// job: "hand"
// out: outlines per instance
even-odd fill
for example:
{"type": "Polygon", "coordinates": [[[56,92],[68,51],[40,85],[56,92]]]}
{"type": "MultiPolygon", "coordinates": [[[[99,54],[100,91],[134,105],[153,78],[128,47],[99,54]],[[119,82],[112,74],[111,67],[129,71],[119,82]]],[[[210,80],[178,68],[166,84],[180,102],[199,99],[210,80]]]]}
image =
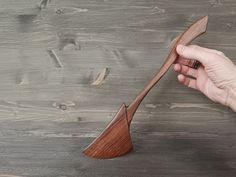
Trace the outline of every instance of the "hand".
{"type": "Polygon", "coordinates": [[[174,70],[179,73],[178,80],[183,84],[191,88],[196,89],[200,91],[213,101],[218,102],[224,105],[229,106],[236,111],[236,67],[230,59],[225,56],[222,52],[216,50],[205,48],[199,46],[193,45],[186,46],[178,45],[176,50],[179,55],[179,57],[176,62],[174,66],[174,70]],[[184,64],[192,59],[199,61],[202,65],[197,69],[190,68],[184,64]]]}

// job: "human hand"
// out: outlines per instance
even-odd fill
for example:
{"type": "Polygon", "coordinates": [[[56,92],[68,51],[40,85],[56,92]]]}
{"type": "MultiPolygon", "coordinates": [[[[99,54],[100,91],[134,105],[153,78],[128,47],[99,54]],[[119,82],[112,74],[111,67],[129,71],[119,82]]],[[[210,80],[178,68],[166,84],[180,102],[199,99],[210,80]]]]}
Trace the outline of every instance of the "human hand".
{"type": "Polygon", "coordinates": [[[176,50],[179,55],[179,57],[176,62],[174,66],[174,70],[179,73],[178,80],[183,84],[191,88],[196,89],[200,91],[213,101],[218,102],[224,105],[229,106],[236,111],[236,67],[231,60],[227,57],[221,52],[216,50],[205,48],[199,46],[193,45],[186,46],[178,45],[176,50]],[[199,61],[202,65],[198,69],[194,69],[187,66],[191,59],[199,61]]]}

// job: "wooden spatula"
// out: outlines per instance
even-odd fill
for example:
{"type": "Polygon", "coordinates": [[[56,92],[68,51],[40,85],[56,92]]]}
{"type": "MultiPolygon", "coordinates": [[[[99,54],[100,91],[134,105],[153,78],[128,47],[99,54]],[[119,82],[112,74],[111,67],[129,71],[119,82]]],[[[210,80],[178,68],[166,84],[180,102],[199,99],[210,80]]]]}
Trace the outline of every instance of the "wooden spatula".
{"type": "Polygon", "coordinates": [[[98,137],[83,151],[88,156],[101,159],[112,158],[126,154],[131,151],[133,147],[131,138],[130,133],[130,125],[133,117],[138,107],[144,98],[147,94],[152,88],[162,77],[168,70],[172,64],[173,64],[177,57],[176,48],[178,44],[186,45],[190,43],[194,39],[198,36],[206,31],[208,20],[208,16],[204,16],[191,25],[177,40],[164,63],[157,73],[137,96],[131,104],[127,106],[123,103],[121,107],[112,120],[98,137]]]}

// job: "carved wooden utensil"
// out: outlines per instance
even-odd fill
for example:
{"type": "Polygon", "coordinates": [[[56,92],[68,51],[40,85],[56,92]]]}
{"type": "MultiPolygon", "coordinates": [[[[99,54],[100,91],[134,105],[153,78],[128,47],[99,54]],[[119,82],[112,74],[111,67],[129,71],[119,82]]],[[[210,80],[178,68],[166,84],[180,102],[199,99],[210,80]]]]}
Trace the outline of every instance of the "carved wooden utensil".
{"type": "Polygon", "coordinates": [[[208,15],[196,21],[194,24],[193,24],[179,37],[168,56],[164,63],[158,72],[153,78],[137,96],[133,102],[128,106],[123,103],[121,107],[113,119],[101,134],[83,151],[88,156],[101,159],[112,158],[126,154],[131,151],[133,147],[130,134],[130,125],[133,117],[137,109],[141,102],[154,85],[158,82],[167,71],[176,59],[178,55],[176,52],[176,46],[179,44],[187,45],[194,39],[198,36],[206,31],[208,20],[208,15]]]}

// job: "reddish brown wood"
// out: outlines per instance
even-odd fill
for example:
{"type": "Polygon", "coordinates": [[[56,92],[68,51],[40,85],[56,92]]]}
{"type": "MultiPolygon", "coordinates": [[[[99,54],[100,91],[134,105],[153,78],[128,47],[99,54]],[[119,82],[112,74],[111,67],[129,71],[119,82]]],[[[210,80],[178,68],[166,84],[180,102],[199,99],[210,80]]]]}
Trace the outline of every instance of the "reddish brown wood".
{"type": "Polygon", "coordinates": [[[129,125],[127,121],[127,110],[125,104],[123,103],[121,107],[113,119],[107,127],[97,139],[92,143],[87,148],[84,152],[86,155],[99,158],[109,158],[123,155],[127,153],[132,150],[132,143],[129,130],[129,125]]]}
{"type": "Polygon", "coordinates": [[[161,68],[153,78],[137,96],[134,100],[128,107],[123,104],[113,119],[110,123],[105,129],[84,151],[85,154],[92,157],[104,159],[107,158],[112,158],[123,155],[131,151],[133,147],[130,135],[130,124],[135,113],[138,107],[144,98],[147,94],[159,80],[160,80],[177,58],[176,47],[179,44],[187,45],[194,39],[198,36],[206,31],[207,24],[208,20],[208,15],[196,21],[194,24],[193,24],[179,37],[168,56],[161,68]]]}

